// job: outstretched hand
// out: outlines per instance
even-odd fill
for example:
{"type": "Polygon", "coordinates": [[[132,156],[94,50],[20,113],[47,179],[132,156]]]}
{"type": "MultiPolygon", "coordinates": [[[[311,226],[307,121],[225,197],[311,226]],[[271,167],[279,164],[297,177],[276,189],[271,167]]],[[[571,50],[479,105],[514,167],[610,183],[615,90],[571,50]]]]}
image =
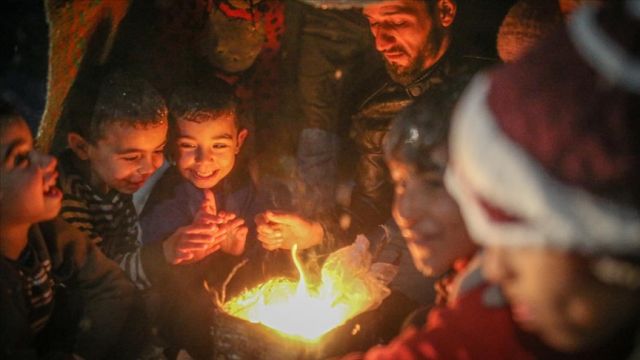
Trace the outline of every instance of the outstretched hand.
{"type": "Polygon", "coordinates": [[[248,229],[245,225],[244,220],[232,213],[222,212],[217,213],[217,205],[212,192],[208,189],[204,191],[205,198],[191,225],[180,228],[163,243],[164,254],[167,261],[172,264],[185,264],[199,261],[214,252],[220,250],[233,255],[240,255],[244,250],[248,229]]]}
{"type": "Polygon", "coordinates": [[[320,244],[324,235],[324,231],[320,223],[307,220],[297,214],[293,213],[267,211],[257,215],[255,219],[257,226],[258,239],[262,244],[263,248],[268,250],[285,249],[291,249],[295,243],[299,249],[305,249],[320,244]]]}

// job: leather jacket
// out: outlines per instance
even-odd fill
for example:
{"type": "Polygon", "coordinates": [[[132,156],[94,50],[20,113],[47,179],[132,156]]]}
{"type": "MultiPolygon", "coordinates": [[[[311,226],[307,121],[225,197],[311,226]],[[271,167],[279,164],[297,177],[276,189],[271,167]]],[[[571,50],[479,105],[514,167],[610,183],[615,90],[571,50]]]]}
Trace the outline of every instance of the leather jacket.
{"type": "Polygon", "coordinates": [[[393,195],[393,187],[388,168],[384,160],[382,144],[394,118],[417,97],[425,93],[440,91],[454,91],[460,93],[474,74],[492,63],[486,59],[466,56],[459,56],[451,49],[440,61],[426,71],[413,82],[406,86],[390,81],[386,83],[367,98],[353,117],[350,135],[354,141],[359,154],[354,187],[349,212],[351,216],[351,233],[366,233],[373,227],[383,223],[390,218],[393,195]]]}

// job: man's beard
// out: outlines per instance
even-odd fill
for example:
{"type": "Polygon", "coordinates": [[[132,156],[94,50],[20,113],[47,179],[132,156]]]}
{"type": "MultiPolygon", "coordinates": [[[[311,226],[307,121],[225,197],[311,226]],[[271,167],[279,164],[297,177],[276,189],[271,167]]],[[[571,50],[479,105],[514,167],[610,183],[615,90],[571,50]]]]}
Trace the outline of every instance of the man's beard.
{"type": "Polygon", "coordinates": [[[411,62],[408,66],[400,66],[396,64],[389,62],[385,57],[384,60],[386,68],[389,75],[393,81],[404,86],[411,84],[423,71],[422,66],[424,62],[426,56],[424,52],[420,52],[411,62]]]}
{"type": "MultiPolygon", "coordinates": [[[[433,27],[427,38],[424,42],[420,50],[407,66],[399,66],[390,62],[383,56],[386,68],[389,75],[393,81],[404,86],[411,84],[415,80],[426,70],[423,66],[427,57],[435,57],[441,46],[444,36],[444,30],[439,27],[433,27]]],[[[392,51],[403,51],[405,49],[397,48],[392,51]]]]}

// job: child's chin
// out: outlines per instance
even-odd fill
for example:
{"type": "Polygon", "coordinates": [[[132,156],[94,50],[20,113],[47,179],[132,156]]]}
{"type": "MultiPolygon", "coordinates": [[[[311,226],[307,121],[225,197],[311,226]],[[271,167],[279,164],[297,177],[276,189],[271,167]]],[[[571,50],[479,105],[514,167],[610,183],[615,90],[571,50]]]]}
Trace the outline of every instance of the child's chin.
{"type": "Polygon", "coordinates": [[[218,184],[219,180],[217,179],[211,179],[207,180],[195,179],[191,178],[191,183],[195,186],[200,189],[209,189],[213,187],[218,184]]]}
{"type": "Polygon", "coordinates": [[[51,220],[57,217],[60,211],[61,207],[60,203],[58,206],[54,206],[50,207],[44,211],[36,222],[47,221],[51,220]]]}

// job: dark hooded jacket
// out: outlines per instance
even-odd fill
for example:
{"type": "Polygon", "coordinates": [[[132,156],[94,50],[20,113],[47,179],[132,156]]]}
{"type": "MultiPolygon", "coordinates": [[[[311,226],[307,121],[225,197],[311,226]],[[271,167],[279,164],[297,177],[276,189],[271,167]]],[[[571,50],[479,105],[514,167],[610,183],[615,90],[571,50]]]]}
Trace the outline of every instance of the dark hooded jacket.
{"type": "Polygon", "coordinates": [[[350,134],[356,145],[358,156],[355,183],[349,211],[351,218],[351,233],[367,233],[374,227],[385,222],[390,218],[393,192],[393,187],[388,168],[385,163],[382,145],[393,119],[418,96],[428,93],[445,92],[453,92],[460,93],[475,73],[492,63],[486,59],[460,55],[452,48],[434,65],[425,71],[411,84],[404,86],[389,80],[365,101],[353,117],[350,134]]]}

